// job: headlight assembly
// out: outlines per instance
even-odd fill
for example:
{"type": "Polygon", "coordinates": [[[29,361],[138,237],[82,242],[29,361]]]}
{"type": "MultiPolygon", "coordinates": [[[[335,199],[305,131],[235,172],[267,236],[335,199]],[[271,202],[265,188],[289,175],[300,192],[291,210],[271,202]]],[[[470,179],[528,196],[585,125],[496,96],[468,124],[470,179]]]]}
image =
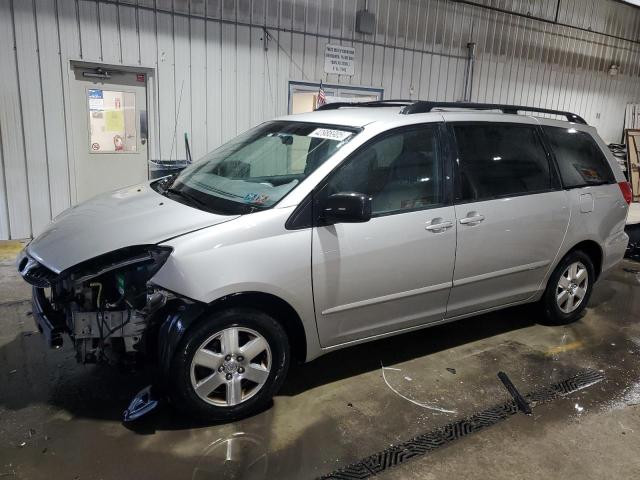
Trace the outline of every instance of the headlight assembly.
{"type": "Polygon", "coordinates": [[[154,245],[142,245],[123,248],[100,256],[84,262],[62,273],[63,276],[68,276],[72,279],[74,283],[82,283],[112,272],[129,271],[136,272],[138,277],[146,276],[145,280],[151,278],[162,266],[172,252],[172,248],[154,245]]]}

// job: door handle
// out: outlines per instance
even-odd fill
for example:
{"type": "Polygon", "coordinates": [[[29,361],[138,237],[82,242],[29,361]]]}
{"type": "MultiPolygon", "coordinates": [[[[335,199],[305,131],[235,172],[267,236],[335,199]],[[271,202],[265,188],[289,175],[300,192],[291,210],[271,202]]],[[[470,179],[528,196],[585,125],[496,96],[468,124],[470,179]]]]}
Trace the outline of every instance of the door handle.
{"type": "Polygon", "coordinates": [[[486,218],[482,215],[472,212],[469,215],[459,220],[460,225],[461,224],[475,224],[483,221],[486,218]]]}
{"type": "Polygon", "coordinates": [[[449,221],[442,221],[442,219],[436,218],[432,222],[425,226],[425,229],[432,232],[440,232],[453,227],[453,223],[449,221]]]}

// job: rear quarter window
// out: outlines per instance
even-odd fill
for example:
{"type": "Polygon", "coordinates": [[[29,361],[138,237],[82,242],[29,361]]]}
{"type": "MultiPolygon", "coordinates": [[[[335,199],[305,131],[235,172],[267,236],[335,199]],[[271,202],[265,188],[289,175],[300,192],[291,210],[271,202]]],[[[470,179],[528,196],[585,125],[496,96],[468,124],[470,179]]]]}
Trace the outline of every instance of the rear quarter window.
{"type": "Polygon", "coordinates": [[[590,134],[571,128],[552,127],[544,126],[543,128],[556,159],[564,187],[569,188],[615,183],[615,178],[607,160],[600,148],[590,134]]]}

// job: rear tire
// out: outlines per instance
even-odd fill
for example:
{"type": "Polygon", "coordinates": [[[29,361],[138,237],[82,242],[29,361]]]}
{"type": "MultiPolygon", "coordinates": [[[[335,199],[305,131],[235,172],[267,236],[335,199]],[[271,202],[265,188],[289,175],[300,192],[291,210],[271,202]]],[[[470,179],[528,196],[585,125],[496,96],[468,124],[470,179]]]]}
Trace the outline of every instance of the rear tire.
{"type": "Polygon", "coordinates": [[[563,325],[579,320],[587,306],[595,280],[595,270],[591,259],[584,251],[576,250],[566,255],[557,266],[549,279],[545,292],[541,301],[548,323],[552,325],[563,325]]]}
{"type": "Polygon", "coordinates": [[[246,308],[231,308],[213,314],[203,319],[187,331],[171,363],[169,394],[174,405],[180,410],[199,420],[216,422],[237,420],[254,414],[268,407],[272,398],[282,385],[288,369],[290,350],[287,336],[281,325],[274,319],[263,312],[246,308]]]}

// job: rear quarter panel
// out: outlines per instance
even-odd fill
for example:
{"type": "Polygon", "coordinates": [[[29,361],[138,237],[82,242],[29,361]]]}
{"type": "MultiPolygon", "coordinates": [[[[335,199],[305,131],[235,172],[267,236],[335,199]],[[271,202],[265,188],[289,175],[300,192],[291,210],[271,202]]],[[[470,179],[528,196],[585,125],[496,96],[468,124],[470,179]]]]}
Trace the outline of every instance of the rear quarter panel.
{"type": "MultiPolygon", "coordinates": [[[[600,279],[610,270],[622,260],[629,237],[624,232],[628,207],[617,184],[611,184],[570,189],[566,190],[570,200],[571,210],[571,217],[566,237],[554,263],[541,285],[540,296],[545,287],[546,282],[557,264],[566,254],[579,243],[586,240],[592,240],[600,246],[603,256],[600,279]]],[[[627,181],[615,158],[593,126],[578,124],[570,124],[571,128],[588,133],[599,146],[613,173],[616,182],[627,181]]],[[[548,119],[537,119],[543,125],[567,128],[567,122],[548,119]]]]}
{"type": "Polygon", "coordinates": [[[628,239],[624,231],[627,209],[627,205],[622,197],[620,189],[617,184],[596,186],[571,189],[566,191],[570,201],[571,214],[566,236],[556,258],[540,286],[539,295],[543,292],[547,281],[555,267],[564,256],[579,243],[586,240],[594,241],[601,247],[603,257],[601,273],[605,274],[622,260],[628,239]]]}

